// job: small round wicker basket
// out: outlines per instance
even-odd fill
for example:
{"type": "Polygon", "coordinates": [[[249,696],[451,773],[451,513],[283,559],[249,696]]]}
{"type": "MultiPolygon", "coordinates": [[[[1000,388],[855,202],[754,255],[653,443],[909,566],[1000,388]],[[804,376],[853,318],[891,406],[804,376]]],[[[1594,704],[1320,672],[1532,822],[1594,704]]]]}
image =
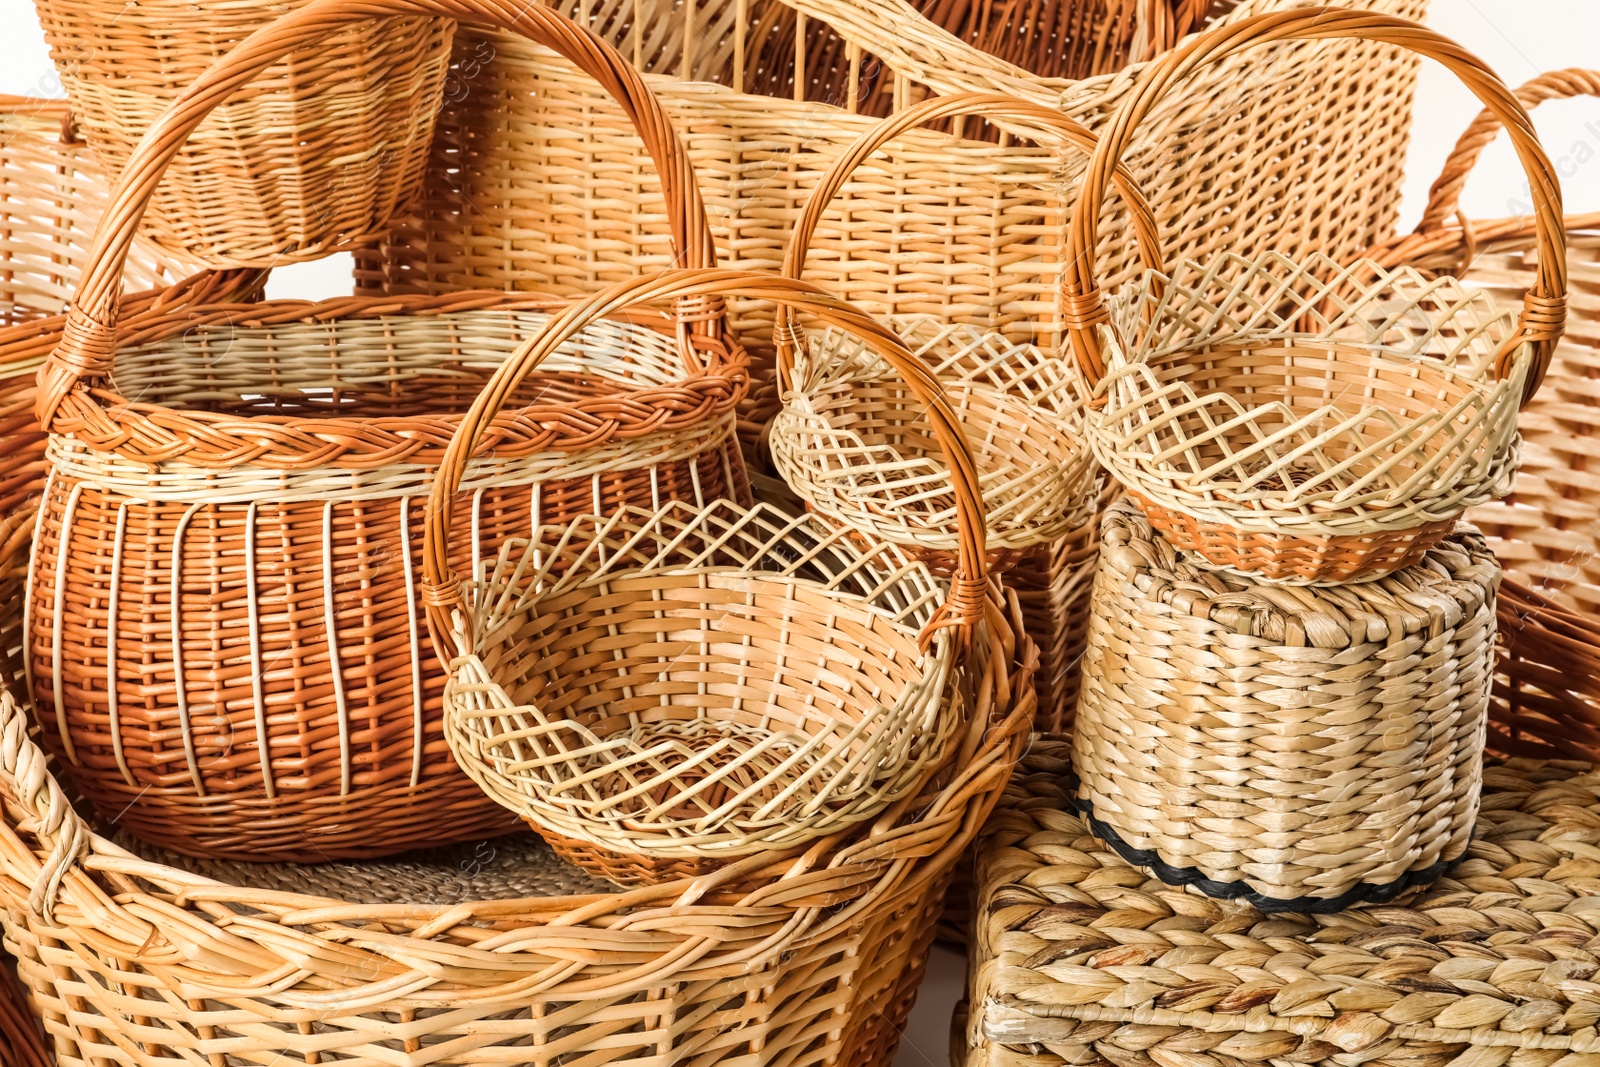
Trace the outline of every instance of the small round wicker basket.
{"type": "Polygon", "coordinates": [[[1386,901],[1439,875],[1466,848],[1476,814],[1495,649],[1498,566],[1479,534],[1465,526],[1427,552],[1418,564],[1373,582],[1326,588],[1286,588],[1216,571],[1159,538],[1138,508],[1123,502],[1107,513],[1074,737],[1079,803],[1098,833],[1125,857],[1167,881],[1274,910],[1333,911],[1361,901],[1386,901]]]}

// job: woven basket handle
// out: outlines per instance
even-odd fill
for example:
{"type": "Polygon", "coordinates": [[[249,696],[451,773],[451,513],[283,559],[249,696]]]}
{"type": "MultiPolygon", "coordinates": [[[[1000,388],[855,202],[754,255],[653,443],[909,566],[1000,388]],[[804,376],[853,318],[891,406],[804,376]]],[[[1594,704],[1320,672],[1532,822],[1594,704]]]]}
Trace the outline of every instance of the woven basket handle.
{"type": "MultiPolygon", "coordinates": [[[[1017,119],[1059,135],[1065,142],[1087,153],[1093,153],[1100,143],[1094,132],[1055,109],[1017,97],[1000,94],[970,93],[931,99],[907,108],[876,125],[839,156],[809,196],[786,249],[782,273],[789,278],[801,278],[810,245],[823,214],[855,169],[889,142],[909,130],[940,119],[976,115],[1017,119]]],[[[1164,261],[1157,222],[1147,200],[1129,171],[1119,164],[1111,178],[1130,210],[1141,257],[1147,267],[1159,270],[1164,261]]],[[[776,368],[781,389],[792,388],[791,374],[798,337],[792,322],[775,336],[776,368]]]]}
{"type": "MultiPolygon", "coordinates": [[[[1458,213],[1460,196],[1483,150],[1495,140],[1502,128],[1501,120],[1493,111],[1486,109],[1473,121],[1452,150],[1439,176],[1430,188],[1429,200],[1416,232],[1428,232],[1444,226],[1450,218],[1458,213]]],[[[1575,68],[1545,73],[1531,80],[1516,90],[1517,97],[1530,111],[1545,101],[1583,96],[1600,96],[1600,71],[1575,68]]]]}
{"type": "Polygon", "coordinates": [[[1495,371],[1503,376],[1520,344],[1531,343],[1534,357],[1523,404],[1530,400],[1545,373],[1565,324],[1567,275],[1560,188],[1552,166],[1538,140],[1526,109],[1487,65],[1450,39],[1409,20],[1366,12],[1323,7],[1271,13],[1226,24],[1192,37],[1143,71],[1111,122],[1101,129],[1101,143],[1089,167],[1072,222],[1063,306],[1076,359],[1092,387],[1106,375],[1101,328],[1111,319],[1094,275],[1094,251],[1097,243],[1099,216],[1110,176],[1132,141],[1134,132],[1161,99],[1198,69],[1255,46],[1295,40],[1357,39],[1398,45],[1440,62],[1458,76],[1508,129],[1529,179],[1537,215],[1539,262],[1536,284],[1526,295],[1518,327],[1498,353],[1495,371]]]}
{"type": "MultiPolygon", "coordinates": [[[[206,71],[178,97],[144,135],[120,176],[99,226],[70,310],[63,340],[40,373],[36,414],[47,431],[64,403],[72,404],[77,415],[96,423],[105,419],[88,387],[106,381],[114,348],[121,276],[137,227],[168,165],[201,122],[238,89],[287,54],[347,25],[389,15],[435,15],[515,32],[564,56],[595,80],[617,100],[634,125],[659,170],[680,266],[699,268],[715,266],[714,242],[691,164],[661,104],[638,73],[611,45],[548,7],[519,0],[315,0],[256,31],[206,71]]],[[[722,322],[696,314],[687,316],[679,331],[720,337],[722,322]]],[[[693,345],[683,344],[686,361],[696,362],[693,345]]]]}
{"type": "Polygon", "coordinates": [[[964,638],[982,615],[987,591],[985,552],[985,517],[977,468],[956,414],[935,375],[893,332],[862,312],[811,283],[758,272],[723,270],[665,271],[622,282],[569,306],[501,366],[469,409],[450,442],[431,488],[424,525],[423,592],[431,635],[441,660],[448,663],[458,654],[449,645],[452,612],[464,606],[461,582],[451,571],[447,555],[453,515],[452,502],[481,435],[531,371],[550,354],[595,321],[636,305],[671,300],[721,301],[729,297],[749,298],[807,312],[824,323],[852,332],[901,373],[926,409],[932,429],[950,465],[958,519],[958,564],[949,597],[923,634],[925,642],[937,628],[956,626],[964,638]]]}

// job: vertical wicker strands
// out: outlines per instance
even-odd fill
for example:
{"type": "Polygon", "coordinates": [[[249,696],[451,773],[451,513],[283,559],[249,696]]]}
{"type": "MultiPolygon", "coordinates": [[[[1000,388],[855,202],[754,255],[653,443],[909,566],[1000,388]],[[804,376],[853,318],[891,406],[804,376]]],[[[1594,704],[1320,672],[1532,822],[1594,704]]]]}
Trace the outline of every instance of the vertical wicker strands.
{"type": "Polygon", "coordinates": [[[1165,535],[1216,563],[1277,579],[1310,582],[1372,578],[1413,562],[1466,508],[1502,492],[1515,461],[1515,409],[1537,390],[1563,326],[1567,281],[1558,184],[1523,107],[1480,61],[1451,41],[1403,19],[1325,8],[1265,15],[1197,36],[1143,72],[1102,137],[1074,214],[1064,300],[1074,353],[1096,391],[1090,433],[1097,456],[1132,493],[1165,535]],[[1493,321],[1473,322],[1471,293],[1454,291],[1451,278],[1427,287],[1413,273],[1348,271],[1326,257],[1216,258],[1204,265],[1180,264],[1172,278],[1151,276],[1124,298],[1120,323],[1102,303],[1093,260],[1107,182],[1139,123],[1191,72],[1254,46],[1280,41],[1334,37],[1394,42],[1436,59],[1458,75],[1509,126],[1534,191],[1539,235],[1539,273],[1515,328],[1497,337],[1493,321]],[[1270,308],[1252,293],[1273,292],[1270,308]]]}
{"type": "MultiPolygon", "coordinates": [[[[515,825],[454,766],[440,731],[442,668],[431,654],[415,579],[425,498],[446,443],[493,368],[544,327],[557,300],[479,292],[400,300],[363,298],[195,308],[127,323],[115,334],[117,281],[141,212],[181,143],[231,91],[308,39],[373,17],[373,5],[317,0],[257,33],[200,78],[153,128],[121,175],[58,347],[41,373],[37,411],[51,432],[51,469],[30,596],[30,663],[47,739],[93,804],[135,834],[178,851],[263,860],[368,856],[476,837],[515,825]]],[[[667,314],[641,314],[595,325],[559,353],[485,436],[462,490],[466,527],[450,548],[465,569],[490,545],[574,515],[743,495],[747,490],[731,431],[746,374],[743,354],[727,345],[719,306],[690,300],[667,314]]],[[[661,171],[675,245],[688,263],[709,267],[713,255],[707,220],[682,148],[660,105],[616,51],[553,12],[500,0],[395,0],[391,13],[442,15],[518,29],[565,54],[622,102],[661,171]]]]}

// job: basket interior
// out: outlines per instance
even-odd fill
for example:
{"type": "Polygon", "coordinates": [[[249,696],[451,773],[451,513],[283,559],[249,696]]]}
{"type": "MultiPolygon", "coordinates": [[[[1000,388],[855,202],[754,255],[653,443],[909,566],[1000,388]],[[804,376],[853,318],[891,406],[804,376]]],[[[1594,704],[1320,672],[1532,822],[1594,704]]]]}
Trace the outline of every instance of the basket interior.
{"type": "MultiPolygon", "coordinates": [[[[501,364],[548,323],[549,315],[535,312],[474,311],[427,315],[390,315],[252,326],[221,322],[202,325],[118,350],[112,369],[115,390],[135,402],[191,411],[297,418],[409,418],[462,413],[468,409],[501,364]]],[[[547,358],[522,384],[505,406],[509,409],[580,403],[681,382],[687,372],[673,337],[641,322],[603,321],[590,326],[547,358]]]]}

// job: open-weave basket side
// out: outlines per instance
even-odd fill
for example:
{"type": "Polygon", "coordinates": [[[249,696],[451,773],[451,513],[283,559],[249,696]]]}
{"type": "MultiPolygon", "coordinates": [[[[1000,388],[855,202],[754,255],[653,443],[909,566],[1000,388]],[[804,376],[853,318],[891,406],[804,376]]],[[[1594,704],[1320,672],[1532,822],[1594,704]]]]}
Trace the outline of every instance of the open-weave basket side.
{"type": "Polygon", "coordinates": [[[1467,507],[1504,492],[1516,455],[1515,417],[1529,363],[1528,345],[1521,346],[1510,373],[1497,379],[1493,362],[1512,324],[1489,297],[1446,277],[1429,282],[1410,270],[1384,271],[1366,262],[1344,269],[1319,256],[1304,265],[1269,255],[1242,272],[1225,264],[1183,264],[1169,277],[1153,273],[1117,300],[1106,377],[1097,390],[1105,405],[1090,418],[1090,439],[1101,462],[1129,488],[1169,509],[1245,529],[1320,535],[1370,533],[1450,520],[1467,507]]]}
{"type": "Polygon", "coordinates": [[[654,514],[633,509],[508,542],[469,589],[471,604],[447,691],[446,731],[464,768],[501,804],[563,837],[670,858],[733,856],[794,846],[858,823],[918,789],[970,715],[952,687],[953,644],[945,633],[923,654],[917,638],[944,598],[943,588],[926,568],[887,546],[862,550],[847,533],[759,506],[749,512],[725,502],[701,509],[676,503],[654,514]]]}
{"type": "MultiPolygon", "coordinates": [[[[948,471],[916,400],[888,365],[843,331],[828,329],[810,333],[795,360],[795,383],[766,438],[777,470],[817,513],[905,547],[949,554],[956,543],[956,514],[948,471]]],[[[1076,372],[1068,361],[1044,356],[1035,346],[1012,343],[996,332],[921,316],[893,320],[898,331],[939,375],[979,461],[990,550],[1009,551],[1053,541],[1086,522],[1092,510],[1097,466],[1084,438],[1083,401],[1076,372]]]]}
{"type": "MultiPolygon", "coordinates": [[[[448,71],[453,25],[444,19],[411,17],[387,19],[342,29],[296,52],[218,108],[187,146],[155,197],[143,231],[166,248],[194,255],[215,266],[270,266],[324,255],[372,236],[414,203],[420,191],[432,130],[448,71]]],[[[184,0],[158,0],[129,5],[41,0],[35,6],[83,136],[112,175],[124,169],[139,139],[201,72],[287,8],[241,3],[195,5],[184,0]]]]}

